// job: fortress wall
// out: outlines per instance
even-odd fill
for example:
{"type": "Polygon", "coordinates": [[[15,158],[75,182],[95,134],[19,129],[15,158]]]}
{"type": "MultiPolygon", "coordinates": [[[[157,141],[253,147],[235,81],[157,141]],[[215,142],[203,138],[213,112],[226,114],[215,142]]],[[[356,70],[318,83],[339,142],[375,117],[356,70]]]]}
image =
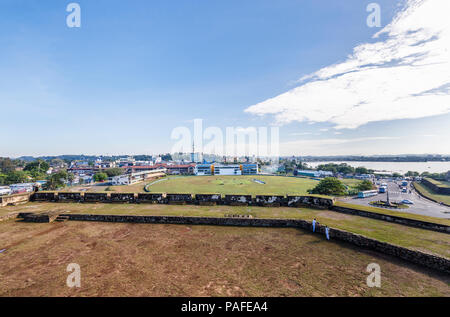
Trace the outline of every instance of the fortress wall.
{"type": "Polygon", "coordinates": [[[0,196],[0,207],[2,207],[10,205],[16,205],[25,203],[29,202],[30,199],[32,195],[31,193],[20,193],[22,194],[17,194],[5,196],[0,196]]]}

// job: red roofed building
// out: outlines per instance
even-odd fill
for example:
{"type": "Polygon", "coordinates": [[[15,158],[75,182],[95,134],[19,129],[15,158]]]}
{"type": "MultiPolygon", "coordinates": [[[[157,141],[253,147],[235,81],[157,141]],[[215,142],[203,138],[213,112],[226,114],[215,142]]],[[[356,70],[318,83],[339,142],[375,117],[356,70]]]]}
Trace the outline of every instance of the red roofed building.
{"type": "Polygon", "coordinates": [[[122,168],[126,170],[128,174],[129,173],[133,173],[145,171],[149,171],[157,169],[165,168],[166,169],[168,174],[177,175],[193,175],[194,173],[195,168],[195,164],[191,164],[173,165],[161,163],[162,164],[157,164],[146,166],[123,166],[122,168]]]}

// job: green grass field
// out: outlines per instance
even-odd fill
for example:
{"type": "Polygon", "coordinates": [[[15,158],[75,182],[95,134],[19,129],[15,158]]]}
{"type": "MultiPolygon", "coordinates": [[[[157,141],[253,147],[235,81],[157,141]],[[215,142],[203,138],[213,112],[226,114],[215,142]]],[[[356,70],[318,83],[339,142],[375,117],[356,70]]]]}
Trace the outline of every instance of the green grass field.
{"type": "Polygon", "coordinates": [[[165,181],[159,182],[148,187],[151,192],[191,193],[205,194],[210,193],[219,193],[223,195],[228,194],[249,194],[253,195],[262,194],[275,194],[279,195],[294,194],[306,194],[308,189],[312,188],[317,185],[318,181],[309,179],[275,176],[267,176],[254,175],[250,176],[199,176],[177,177],[170,177],[165,181]],[[256,179],[266,183],[261,184],[254,181],[256,179]]]}
{"type": "Polygon", "coordinates": [[[395,210],[391,210],[383,208],[379,208],[375,207],[352,204],[337,200],[333,205],[337,206],[354,209],[371,212],[385,215],[394,216],[411,219],[446,225],[450,227],[450,220],[428,216],[404,212],[400,209],[395,210]]]}
{"type": "MultiPolygon", "coordinates": [[[[300,178],[276,176],[250,175],[252,176],[199,176],[177,177],[170,177],[165,181],[158,182],[148,187],[151,192],[191,193],[207,194],[208,193],[219,193],[223,195],[228,194],[246,194],[257,195],[261,194],[290,195],[296,194],[301,195],[307,194],[307,190],[315,187],[319,181],[306,178],[300,178]],[[254,181],[255,179],[263,182],[266,184],[261,184],[254,181]]],[[[355,182],[349,182],[348,185],[352,186],[355,182]]]]}
{"type": "Polygon", "coordinates": [[[416,182],[415,184],[414,182],[414,186],[416,189],[418,191],[424,196],[432,199],[439,202],[442,202],[446,204],[450,205],[450,195],[446,195],[438,194],[431,189],[426,186],[423,185],[416,182]]]}

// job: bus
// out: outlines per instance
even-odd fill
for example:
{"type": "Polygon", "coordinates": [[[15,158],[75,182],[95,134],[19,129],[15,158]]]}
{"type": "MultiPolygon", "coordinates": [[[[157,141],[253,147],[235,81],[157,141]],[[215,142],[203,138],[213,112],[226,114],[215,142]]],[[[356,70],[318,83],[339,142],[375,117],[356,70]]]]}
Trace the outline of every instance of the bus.
{"type": "Polygon", "coordinates": [[[358,198],[364,198],[368,197],[375,196],[379,193],[378,192],[377,190],[371,190],[367,191],[362,191],[358,193],[358,198]]]}
{"type": "Polygon", "coordinates": [[[12,192],[9,186],[0,186],[0,196],[4,196],[12,194],[12,192]]]}
{"type": "Polygon", "coordinates": [[[386,193],[387,187],[386,186],[383,186],[379,187],[379,193],[386,193]]]}

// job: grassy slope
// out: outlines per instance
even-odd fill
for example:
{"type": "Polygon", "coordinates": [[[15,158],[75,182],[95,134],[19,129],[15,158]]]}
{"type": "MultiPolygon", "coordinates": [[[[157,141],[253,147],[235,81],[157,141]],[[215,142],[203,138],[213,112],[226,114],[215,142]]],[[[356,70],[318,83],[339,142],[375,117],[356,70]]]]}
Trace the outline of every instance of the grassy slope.
{"type": "Polygon", "coordinates": [[[0,255],[0,278],[2,282],[0,296],[195,296],[421,296],[450,296],[448,276],[430,271],[398,260],[371,252],[364,252],[351,246],[337,243],[293,229],[212,227],[204,226],[145,225],[71,222],[47,224],[30,224],[11,221],[0,225],[0,241],[8,250],[0,255]],[[368,263],[378,263],[382,270],[382,288],[369,288],[366,284],[368,263]],[[69,263],[79,263],[82,273],[81,288],[70,288],[66,286],[67,273],[66,268],[69,263]]]}
{"type": "Polygon", "coordinates": [[[335,205],[338,206],[365,211],[382,214],[392,216],[396,216],[411,219],[429,222],[441,224],[448,225],[450,226],[450,220],[439,218],[433,217],[414,214],[406,212],[402,212],[399,210],[392,210],[367,206],[352,204],[340,201],[335,201],[335,205]]]}
{"type": "Polygon", "coordinates": [[[441,187],[450,187],[450,182],[444,181],[438,180],[440,181],[430,178],[424,178],[431,183],[441,187]]]}
{"type": "Polygon", "coordinates": [[[427,187],[422,184],[416,183],[414,183],[415,188],[423,195],[426,197],[428,197],[435,200],[439,202],[442,202],[450,205],[450,195],[444,195],[435,193],[433,190],[427,187]]]}
{"type": "Polygon", "coordinates": [[[180,216],[199,216],[222,217],[226,214],[250,214],[255,217],[266,218],[285,218],[302,219],[310,221],[315,218],[321,223],[328,225],[332,227],[363,235],[368,237],[406,247],[440,255],[450,258],[450,235],[436,232],[408,227],[396,224],[363,217],[341,214],[336,212],[302,208],[290,208],[286,207],[276,208],[255,207],[203,206],[190,206],[131,204],[108,204],[35,203],[16,207],[8,207],[9,211],[38,212],[58,211],[63,212],[98,214],[154,215],[180,216]]]}

